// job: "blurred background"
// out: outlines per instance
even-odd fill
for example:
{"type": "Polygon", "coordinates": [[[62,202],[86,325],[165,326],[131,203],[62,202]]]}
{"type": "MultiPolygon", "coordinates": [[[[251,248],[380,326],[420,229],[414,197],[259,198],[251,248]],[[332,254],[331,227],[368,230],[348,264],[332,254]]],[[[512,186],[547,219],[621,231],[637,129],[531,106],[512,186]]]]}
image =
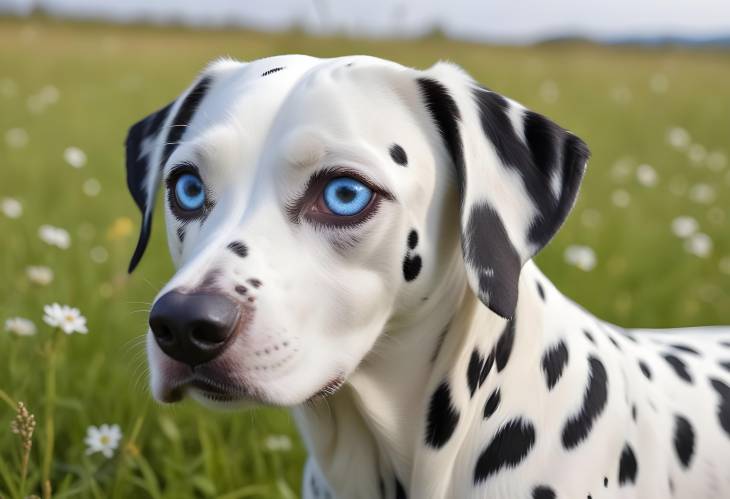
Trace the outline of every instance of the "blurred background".
{"type": "Polygon", "coordinates": [[[149,251],[133,277],[125,272],[138,232],[139,215],[126,190],[122,143],[129,125],[175,98],[209,60],[224,55],[245,60],[293,52],[325,57],[364,52],[424,69],[442,58],[461,64],[480,82],[550,117],[588,141],[593,153],[580,198],[564,229],[536,260],[549,277],[571,298],[603,318],[624,326],[661,327],[730,323],[730,3],[723,0],[500,1],[212,0],[103,1],[83,0],[0,0],[0,327],[0,497],[185,498],[297,498],[304,451],[286,411],[269,409],[240,413],[209,413],[189,403],[164,408],[149,400],[143,342],[150,299],[172,274],[160,218],[156,223],[149,251]],[[72,309],[44,311],[44,306],[57,302],[72,309]]]}

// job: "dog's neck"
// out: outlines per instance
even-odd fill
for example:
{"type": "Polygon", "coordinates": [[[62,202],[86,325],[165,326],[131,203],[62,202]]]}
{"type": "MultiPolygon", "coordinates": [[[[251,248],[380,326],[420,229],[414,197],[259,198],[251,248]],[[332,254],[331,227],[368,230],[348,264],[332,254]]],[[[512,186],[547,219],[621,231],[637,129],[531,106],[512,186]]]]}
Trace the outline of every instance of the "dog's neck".
{"type": "MultiPolygon", "coordinates": [[[[427,423],[425,419],[434,390],[445,378],[466,385],[467,372],[454,372],[454,366],[466,364],[459,359],[469,358],[475,348],[487,355],[493,348],[508,323],[482,305],[468,288],[463,271],[463,262],[455,261],[453,270],[442,275],[451,276],[439,286],[439,295],[430,296],[410,322],[391,321],[373,350],[340,391],[326,400],[294,411],[297,422],[310,453],[334,490],[343,497],[380,497],[382,488],[386,489],[386,498],[395,496],[396,480],[407,485],[413,478],[417,448],[423,447],[427,423]]],[[[534,306],[538,294],[535,284],[536,277],[552,287],[532,263],[528,262],[521,277],[518,310],[534,306]]],[[[520,342],[521,347],[537,349],[542,342],[536,337],[529,342],[520,342]]],[[[540,335],[541,324],[535,324],[534,335],[540,335]]]]}

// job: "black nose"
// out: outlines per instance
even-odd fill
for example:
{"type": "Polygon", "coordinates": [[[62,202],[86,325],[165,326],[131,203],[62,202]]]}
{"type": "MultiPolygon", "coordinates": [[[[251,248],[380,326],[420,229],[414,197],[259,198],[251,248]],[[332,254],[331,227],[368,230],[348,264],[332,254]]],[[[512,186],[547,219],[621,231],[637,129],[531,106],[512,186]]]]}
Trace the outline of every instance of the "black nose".
{"type": "Polygon", "coordinates": [[[238,317],[238,306],[224,295],[209,293],[195,293],[187,294],[176,291],[171,291],[162,296],[154,305],[150,314],[149,323],[156,341],[162,351],[172,358],[193,366],[212,360],[226,348],[235,331],[238,317]]]}

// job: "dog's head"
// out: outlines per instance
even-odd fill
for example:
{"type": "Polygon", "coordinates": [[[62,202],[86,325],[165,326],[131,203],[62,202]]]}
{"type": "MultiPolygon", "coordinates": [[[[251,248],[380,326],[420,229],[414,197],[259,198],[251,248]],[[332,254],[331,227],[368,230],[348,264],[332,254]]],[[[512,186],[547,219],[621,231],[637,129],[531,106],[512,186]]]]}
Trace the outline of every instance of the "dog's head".
{"type": "Polygon", "coordinates": [[[495,313],[508,319],[515,311],[520,268],[546,244],[562,224],[575,199],[589,152],[582,141],[542,116],[478,85],[457,66],[441,63],[424,72],[366,56],[323,60],[302,56],[284,56],[243,63],[225,60],[210,65],[176,101],[132,126],[126,142],[128,186],[143,215],[141,235],[129,269],[136,267],[149,239],[156,194],[162,186],[169,248],[178,271],[156,298],[151,314],[148,347],[155,397],[172,402],[187,393],[201,400],[227,403],[248,400],[291,406],[338,387],[357,369],[389,322],[415,316],[444,279],[453,279],[456,260],[459,278],[495,313]]]}

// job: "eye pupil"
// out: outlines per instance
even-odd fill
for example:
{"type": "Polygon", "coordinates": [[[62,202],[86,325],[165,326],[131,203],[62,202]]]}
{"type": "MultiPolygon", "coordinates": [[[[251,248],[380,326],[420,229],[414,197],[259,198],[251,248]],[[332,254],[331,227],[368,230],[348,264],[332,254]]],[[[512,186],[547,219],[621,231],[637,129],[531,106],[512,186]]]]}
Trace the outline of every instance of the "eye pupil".
{"type": "Polygon", "coordinates": [[[352,202],[355,198],[357,194],[356,190],[349,186],[342,186],[337,189],[336,194],[337,198],[344,203],[348,203],[352,202]]]}

